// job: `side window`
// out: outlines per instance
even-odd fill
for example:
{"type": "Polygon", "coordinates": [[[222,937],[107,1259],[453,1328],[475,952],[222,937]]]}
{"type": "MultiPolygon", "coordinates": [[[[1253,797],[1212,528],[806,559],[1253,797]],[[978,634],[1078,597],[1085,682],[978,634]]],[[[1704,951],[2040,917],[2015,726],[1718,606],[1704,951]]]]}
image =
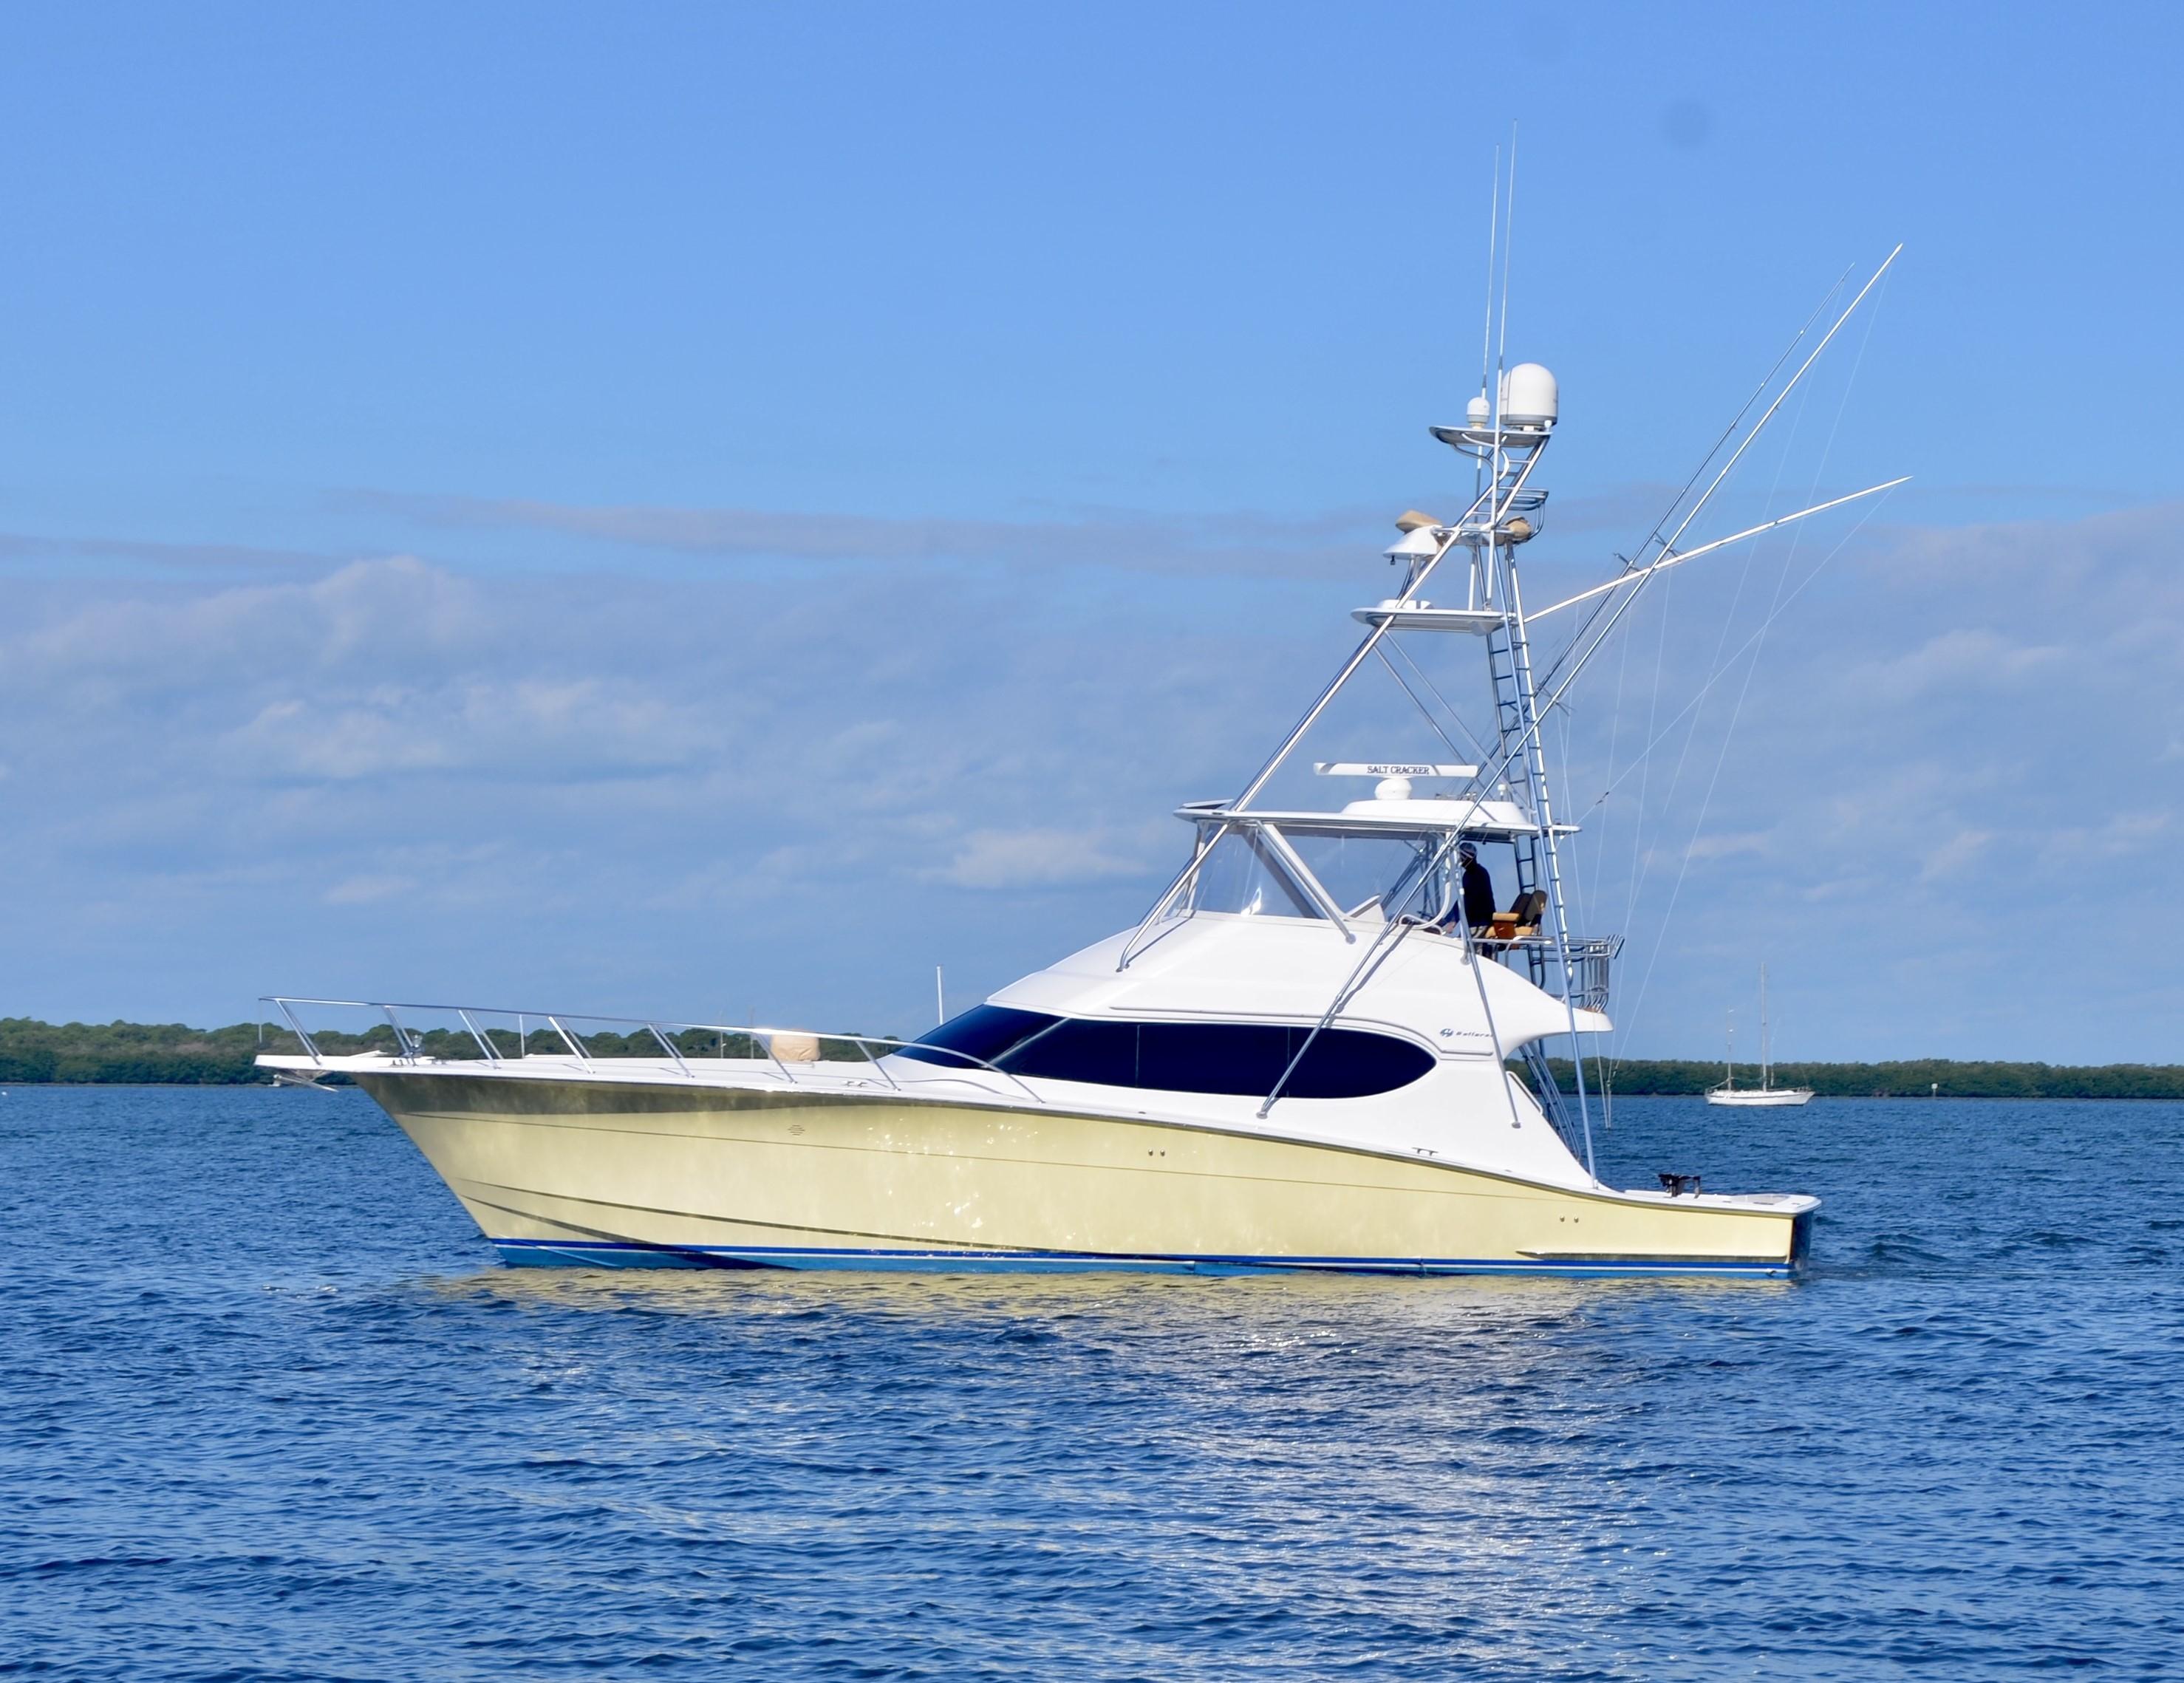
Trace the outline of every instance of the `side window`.
{"type": "Polygon", "coordinates": [[[1140,1079],[1141,1025],[1129,1023],[1069,1019],[1017,1049],[1002,1062],[1003,1067],[1020,1074],[1107,1085],[1136,1087],[1150,1084],[1140,1079]]]}
{"type": "Polygon", "coordinates": [[[918,1043],[899,1050],[899,1056],[956,1068],[976,1067],[978,1063],[1000,1063],[1006,1054],[1034,1036],[1057,1025],[1062,1019],[1036,1012],[982,1005],[961,1014],[920,1037],[918,1043]]]}
{"type": "MultiPolygon", "coordinates": [[[[1365,1096],[1394,1090],[1421,1078],[1433,1067],[1436,1060],[1429,1051],[1390,1036],[1354,1030],[1330,1030],[1318,1036],[1284,1090],[1295,1097],[1338,1099],[1365,1096]]],[[[1304,1031],[1292,1031],[1300,1045],[1304,1031]]]]}
{"type": "Polygon", "coordinates": [[[1307,1032],[1292,1031],[1279,1025],[1158,1023],[1147,1025],[1145,1034],[1149,1045],[1145,1085],[1178,1091],[1263,1095],[1272,1089],[1307,1032]]]}
{"type": "MultiPolygon", "coordinates": [[[[1022,1039],[993,1061],[1018,1075],[1144,1089],[1256,1096],[1270,1093],[1310,1034],[1306,1028],[1263,1024],[1146,1023],[1068,1019],[1022,1039]]],[[[1347,1099],[1388,1092],[1422,1078],[1435,1062],[1432,1053],[1393,1037],[1356,1030],[1331,1029],[1316,1037],[1284,1090],[1298,1098],[1347,1099]]]]}

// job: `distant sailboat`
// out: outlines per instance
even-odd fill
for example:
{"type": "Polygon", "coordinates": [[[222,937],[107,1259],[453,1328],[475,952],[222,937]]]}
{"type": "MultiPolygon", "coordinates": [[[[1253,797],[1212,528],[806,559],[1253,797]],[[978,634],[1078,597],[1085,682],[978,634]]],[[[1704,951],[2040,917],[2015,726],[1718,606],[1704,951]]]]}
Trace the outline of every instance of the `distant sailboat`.
{"type": "Polygon", "coordinates": [[[1772,1084],[1766,994],[1766,967],[1763,961],[1760,971],[1761,1051],[1759,1087],[1738,1089],[1734,1087],[1733,1015],[1731,1020],[1730,1054],[1725,1062],[1724,1083],[1708,1089],[1706,1095],[1708,1104],[1749,1107],[1804,1106],[1815,1095],[1810,1088],[1774,1088],[1772,1084]]]}

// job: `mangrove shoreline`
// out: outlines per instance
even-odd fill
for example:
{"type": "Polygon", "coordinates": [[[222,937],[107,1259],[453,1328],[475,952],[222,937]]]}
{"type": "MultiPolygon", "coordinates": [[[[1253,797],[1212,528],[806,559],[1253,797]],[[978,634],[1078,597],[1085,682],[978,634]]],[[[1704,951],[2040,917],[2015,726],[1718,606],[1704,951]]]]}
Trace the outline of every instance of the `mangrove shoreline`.
{"type": "MultiPolygon", "coordinates": [[[[205,1030],[179,1024],[62,1024],[0,1017],[0,1085],[81,1084],[226,1085],[262,1084],[269,1078],[252,1062],[259,1051],[299,1051],[292,1034],[272,1024],[244,1023],[205,1030]]],[[[2184,1065],[2123,1064],[2097,1066],[1932,1059],[1886,1062],[1784,1063],[1774,1067],[1776,1085],[1808,1086],[1822,1095],[2003,1099],[2184,1099],[2184,1065]]],[[[1721,1080],[1721,1065],[1700,1060],[1630,1060],[1607,1067],[1613,1090],[1621,1095],[1694,1095],[1721,1080]]],[[[642,1034],[627,1040],[610,1034],[587,1037],[587,1052],[599,1057],[659,1056],[658,1044],[642,1034]]],[[[440,1030],[426,1037],[427,1050],[438,1056],[478,1056],[474,1043],[440,1030]]],[[[389,1030],[370,1035],[326,1037],[346,1043],[326,1050],[361,1050],[392,1039],[389,1030]]],[[[718,1045],[707,1037],[681,1050],[693,1055],[749,1055],[753,1048],[718,1045]]],[[[861,1056],[850,1042],[826,1045],[825,1056],[851,1060],[861,1056]]],[[[1568,1063],[1556,1059],[1553,1068],[1566,1091],[1574,1086],[1568,1063]]],[[[1589,1089],[1601,1085],[1600,1067],[1588,1058],[1585,1073],[1589,1089]]]]}

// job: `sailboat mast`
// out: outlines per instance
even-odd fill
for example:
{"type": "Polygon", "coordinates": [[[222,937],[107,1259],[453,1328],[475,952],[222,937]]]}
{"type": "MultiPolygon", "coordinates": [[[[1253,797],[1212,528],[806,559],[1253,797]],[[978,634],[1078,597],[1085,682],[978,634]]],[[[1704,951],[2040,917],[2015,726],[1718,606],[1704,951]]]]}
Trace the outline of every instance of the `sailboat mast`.
{"type": "Polygon", "coordinates": [[[1769,1034],[1767,1000],[1767,971],[1763,960],[1760,970],[1761,1063],[1761,1090],[1765,1090],[1771,1085],[1769,1034]]]}

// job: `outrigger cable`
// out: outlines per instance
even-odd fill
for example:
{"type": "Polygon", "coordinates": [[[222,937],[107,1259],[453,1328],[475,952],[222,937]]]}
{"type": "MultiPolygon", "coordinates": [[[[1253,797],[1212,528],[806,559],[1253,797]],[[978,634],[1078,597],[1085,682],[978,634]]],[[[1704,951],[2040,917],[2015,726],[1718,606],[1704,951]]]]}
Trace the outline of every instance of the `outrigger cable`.
{"type": "MultiPolygon", "coordinates": [[[[1713,687],[1727,677],[1747,650],[1752,649],[1774,622],[1858,535],[1878,509],[1877,504],[1861,517],[1800,582],[1780,599],[1780,604],[1746,639],[1717,672],[1653,738],[1616,781],[1619,783],[1646,761],[1647,757],[1676,727],[1682,717],[1698,705],[1713,687]]],[[[1633,1017],[1642,1006],[1652,970],[1650,960],[1632,1005],[1633,1017]]],[[[1611,794],[1616,784],[1610,784],[1586,810],[1594,810],[1611,794]]]]}
{"type": "Polygon", "coordinates": [[[1806,577],[1783,596],[1768,616],[1722,664],[1684,705],[1632,759],[1629,766],[1607,784],[1585,811],[1595,811],[1632,774],[1639,771],[1648,757],[1675,729],[1684,716],[1700,704],[1713,688],[1728,677],[1747,650],[1750,649],[1880,510],[1877,504],[1861,516],[1806,577]]]}
{"type": "Polygon", "coordinates": [[[1388,642],[1451,719],[1473,744],[1471,751],[1483,759],[1491,752],[1471,733],[1456,708],[1449,703],[1433,683],[1429,675],[1398,638],[1391,637],[1388,642]]]}
{"type": "MultiPolygon", "coordinates": [[[[1701,801],[1691,841],[1685,844],[1677,876],[1663,914],[1663,920],[1673,914],[1688,872],[1692,851],[1708,810],[1738,722],[1758,666],[1758,650],[1782,611],[1836,558],[1876,510],[1871,508],[1787,596],[1782,593],[1791,563],[1794,559],[1797,545],[1794,538],[1776,585],[1774,598],[1765,617],[1728,660],[1723,661],[1718,647],[1715,673],[1678,715],[1678,719],[1700,704],[1715,684],[1728,676],[1748,649],[1752,652],[1752,660],[1745,665],[1743,680],[1717,756],[1717,762],[1701,801]]],[[[1862,364],[1879,308],[1876,304],[1876,315],[1869,316],[1864,337],[1861,339],[1858,350],[1819,463],[1814,471],[1814,483],[1816,487],[1831,451],[1849,396],[1862,364]]],[[[1655,946],[1632,1006],[1631,1019],[1635,1022],[1646,995],[1654,963],[1658,961],[1659,945],[1658,934],[1655,946]]],[[[1903,482],[1899,479],[1883,490],[1903,482]]],[[[1725,626],[1722,641],[1727,638],[1725,626]]],[[[1675,785],[1672,780],[1671,793],[1675,785]]]]}
{"type": "MultiPolygon", "coordinates": [[[[1623,559],[1626,575],[1638,569],[1648,549],[1660,540],[1661,532],[1722,448],[1736,432],[1753,404],[1759,400],[1847,279],[1852,269],[1848,265],[1843,271],[1719,435],[1700,460],[1647,536],[1636,549],[1637,560],[1623,559]]],[[[1603,603],[1594,609],[1571,634],[1570,645],[1583,637],[1608,604],[1603,603]]]]}
{"type": "MultiPolygon", "coordinates": [[[[1899,242],[1850,303],[1754,424],[1663,545],[1663,553],[1670,550],[1705,507],[1802,380],[1872,289],[1886,273],[1904,247],[1899,242]]],[[[1633,584],[1631,593],[1614,606],[1608,622],[1578,656],[1577,666],[1556,692],[1560,696],[1635,599],[1643,594],[1645,583],[1654,568],[1649,567],[1613,582],[1633,584]]],[[[1546,682],[1553,682],[1563,665],[1568,661],[1585,633],[1581,630],[1546,673],[1546,682]]]]}
{"type": "MultiPolygon", "coordinates": [[[[1834,325],[1742,442],[1669,540],[1669,549],[1697,515],[1803,376],[1886,270],[1903,248],[1899,244],[1834,325]]],[[[1649,568],[1631,577],[1632,588],[1609,615],[1608,622],[1592,638],[1550,698],[1546,705],[1552,707],[1568,689],[1630,605],[1644,594],[1646,583],[1655,568],[1649,568]]],[[[1574,642],[1546,675],[1551,681],[1575,649],[1574,642]]]]}
{"type": "MultiPolygon", "coordinates": [[[[1485,756],[1484,746],[1474,740],[1473,748],[1468,750],[1459,746],[1443,727],[1432,712],[1412,688],[1401,672],[1387,657],[1385,647],[1375,649],[1375,654],[1406,695],[1418,709],[1424,720],[1451,752],[1460,755],[1468,752],[1485,756]]],[[[1460,718],[1456,722],[1462,728],[1460,718]]],[[[1394,645],[1401,651],[1399,644],[1394,645]]]]}

